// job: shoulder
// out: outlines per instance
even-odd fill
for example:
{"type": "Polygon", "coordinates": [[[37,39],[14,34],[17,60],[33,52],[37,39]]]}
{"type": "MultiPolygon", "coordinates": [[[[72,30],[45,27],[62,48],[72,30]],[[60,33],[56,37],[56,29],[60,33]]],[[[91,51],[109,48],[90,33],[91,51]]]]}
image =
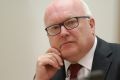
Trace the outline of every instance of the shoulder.
{"type": "Polygon", "coordinates": [[[116,43],[109,43],[109,44],[112,49],[116,49],[114,50],[120,51],[120,44],[116,43]]]}
{"type": "Polygon", "coordinates": [[[119,51],[120,51],[120,44],[118,43],[111,43],[104,40],[98,37],[97,36],[98,44],[98,45],[102,45],[103,48],[103,44],[105,46],[109,46],[111,48],[109,49],[113,49],[119,51]]]}
{"type": "Polygon", "coordinates": [[[97,51],[99,50],[100,52],[105,54],[108,55],[107,52],[111,53],[112,54],[108,54],[112,56],[113,55],[118,57],[119,56],[120,58],[120,44],[116,43],[111,43],[104,40],[98,37],[97,38],[97,47],[95,48],[99,49],[97,51]]]}

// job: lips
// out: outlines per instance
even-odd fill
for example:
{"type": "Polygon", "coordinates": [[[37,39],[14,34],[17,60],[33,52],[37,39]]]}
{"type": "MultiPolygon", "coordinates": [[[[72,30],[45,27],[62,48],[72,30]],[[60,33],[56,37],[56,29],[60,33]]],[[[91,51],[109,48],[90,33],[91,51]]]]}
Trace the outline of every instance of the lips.
{"type": "Polygon", "coordinates": [[[60,50],[64,45],[68,44],[73,43],[73,41],[69,41],[65,42],[60,45],[60,50]]]}

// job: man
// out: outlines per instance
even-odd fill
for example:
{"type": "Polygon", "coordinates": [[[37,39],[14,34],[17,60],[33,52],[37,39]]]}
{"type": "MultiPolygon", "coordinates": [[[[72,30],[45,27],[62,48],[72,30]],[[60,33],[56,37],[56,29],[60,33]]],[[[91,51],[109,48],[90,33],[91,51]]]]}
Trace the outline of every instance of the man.
{"type": "MultiPolygon", "coordinates": [[[[77,73],[77,77],[73,79],[75,80],[80,79],[84,77],[86,77],[92,72],[96,70],[100,70],[104,72],[104,80],[116,80],[118,66],[120,62],[119,55],[120,57],[120,45],[108,43],[97,37],[96,38],[95,31],[95,22],[94,18],[91,13],[88,7],[84,1],[82,0],[53,0],[53,1],[47,8],[45,12],[44,20],[46,28],[44,29],[47,31],[49,40],[50,42],[51,48],[48,49],[45,54],[42,55],[38,57],[38,59],[36,69],[36,73],[35,80],[70,80],[68,79],[74,80],[69,76],[73,74],[69,71],[69,66],[72,64],[78,64],[82,66],[82,67],[77,73]]],[[[76,68],[73,69],[76,70],[76,68]]]]}

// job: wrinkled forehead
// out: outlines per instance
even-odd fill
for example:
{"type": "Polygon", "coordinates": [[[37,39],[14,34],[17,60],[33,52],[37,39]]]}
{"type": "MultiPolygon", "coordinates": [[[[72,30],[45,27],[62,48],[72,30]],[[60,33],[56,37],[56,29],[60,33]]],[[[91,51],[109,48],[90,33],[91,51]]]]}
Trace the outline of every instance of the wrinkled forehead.
{"type": "Polygon", "coordinates": [[[71,17],[80,16],[86,15],[85,14],[85,12],[81,4],[79,3],[81,2],[77,3],[79,2],[75,2],[79,0],[73,1],[75,0],[57,0],[59,1],[55,2],[48,6],[48,8],[46,10],[44,18],[45,16],[45,25],[48,26],[55,24],[57,24],[64,21],[65,20],[71,17]]]}

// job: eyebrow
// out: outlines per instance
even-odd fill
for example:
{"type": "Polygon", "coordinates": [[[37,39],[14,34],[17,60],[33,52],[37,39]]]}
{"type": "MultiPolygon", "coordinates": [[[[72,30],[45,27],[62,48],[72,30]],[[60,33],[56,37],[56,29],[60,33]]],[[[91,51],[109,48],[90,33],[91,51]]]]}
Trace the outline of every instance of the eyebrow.
{"type": "Polygon", "coordinates": [[[74,16],[67,16],[69,17],[65,17],[67,18],[65,19],[59,23],[56,23],[46,27],[47,28],[54,25],[58,25],[66,21],[71,18],[76,17],[74,16]]]}

